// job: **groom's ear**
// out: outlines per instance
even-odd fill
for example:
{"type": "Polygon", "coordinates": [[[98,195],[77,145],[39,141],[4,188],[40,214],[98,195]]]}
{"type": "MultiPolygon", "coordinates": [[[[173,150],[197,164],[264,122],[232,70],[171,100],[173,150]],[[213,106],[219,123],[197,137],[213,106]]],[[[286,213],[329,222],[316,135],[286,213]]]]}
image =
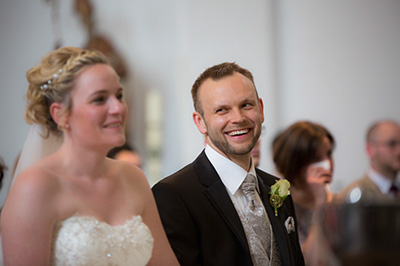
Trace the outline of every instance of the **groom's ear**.
{"type": "Polygon", "coordinates": [[[52,118],[57,125],[62,126],[65,124],[66,116],[65,107],[60,103],[55,102],[51,104],[50,109],[50,113],[52,117],[52,118]]]}
{"type": "Polygon", "coordinates": [[[195,123],[197,127],[200,132],[200,133],[205,134],[207,133],[207,129],[203,116],[198,112],[194,112],[192,115],[194,123],[195,123]]]}

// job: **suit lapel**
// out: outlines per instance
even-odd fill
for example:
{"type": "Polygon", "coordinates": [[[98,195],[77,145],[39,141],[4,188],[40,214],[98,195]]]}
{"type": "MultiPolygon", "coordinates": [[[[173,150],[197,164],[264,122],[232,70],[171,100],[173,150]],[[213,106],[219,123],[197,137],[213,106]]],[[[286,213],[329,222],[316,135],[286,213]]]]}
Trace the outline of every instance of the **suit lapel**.
{"type": "Polygon", "coordinates": [[[262,179],[258,176],[259,185],[261,198],[264,205],[272,226],[275,238],[277,242],[280,252],[282,265],[290,265],[291,257],[291,253],[287,243],[291,243],[286,230],[283,219],[285,219],[284,214],[282,211],[283,206],[278,209],[278,216],[275,216],[274,210],[272,206],[269,202],[269,195],[270,187],[265,184],[262,179]]]}
{"type": "Polygon", "coordinates": [[[204,150],[195,161],[194,164],[194,168],[198,176],[200,181],[206,187],[205,195],[210,201],[222,218],[231,229],[238,239],[246,253],[251,257],[246,237],[246,236],[239,217],[225,187],[214,168],[206,156],[204,150]]]}

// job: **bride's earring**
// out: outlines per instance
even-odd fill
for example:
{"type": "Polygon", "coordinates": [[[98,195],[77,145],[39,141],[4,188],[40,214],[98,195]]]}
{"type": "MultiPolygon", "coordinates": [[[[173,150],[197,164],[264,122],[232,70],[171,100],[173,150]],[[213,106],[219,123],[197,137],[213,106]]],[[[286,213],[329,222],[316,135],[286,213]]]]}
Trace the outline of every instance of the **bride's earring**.
{"type": "Polygon", "coordinates": [[[65,123],[64,125],[60,124],[57,125],[57,126],[59,130],[64,132],[65,130],[70,128],[69,124],[65,123]]]}

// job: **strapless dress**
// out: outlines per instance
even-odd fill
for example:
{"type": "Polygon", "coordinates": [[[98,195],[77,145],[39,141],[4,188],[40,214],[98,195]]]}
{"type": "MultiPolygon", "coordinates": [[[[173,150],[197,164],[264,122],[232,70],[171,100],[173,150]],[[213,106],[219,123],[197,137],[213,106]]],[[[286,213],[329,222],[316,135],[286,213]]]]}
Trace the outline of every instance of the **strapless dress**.
{"type": "Polygon", "coordinates": [[[120,266],[127,265],[146,265],[151,257],[154,240],[149,229],[143,222],[141,216],[135,216],[123,225],[113,226],[105,222],[99,222],[95,217],[81,216],[76,215],[68,218],[58,223],[55,229],[52,250],[52,265],[92,265],[100,266],[105,265],[116,265],[120,266]]]}

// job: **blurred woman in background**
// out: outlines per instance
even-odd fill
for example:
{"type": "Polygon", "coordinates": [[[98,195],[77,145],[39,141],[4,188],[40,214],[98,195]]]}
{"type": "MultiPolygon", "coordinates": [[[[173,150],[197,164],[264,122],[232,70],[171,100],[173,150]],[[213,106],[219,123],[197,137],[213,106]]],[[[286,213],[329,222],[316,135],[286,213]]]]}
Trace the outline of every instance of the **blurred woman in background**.
{"type": "Polygon", "coordinates": [[[299,237],[305,259],[306,265],[320,265],[319,258],[314,257],[319,254],[319,250],[314,250],[322,247],[317,234],[313,232],[313,224],[318,222],[318,210],[326,203],[332,200],[333,195],[330,191],[329,186],[332,180],[334,166],[332,154],[335,145],[335,141],[333,136],[326,128],[319,124],[307,121],[299,121],[290,126],[276,137],[273,143],[273,159],[279,175],[289,181],[291,185],[290,190],[293,198],[298,224],[299,237]]]}

